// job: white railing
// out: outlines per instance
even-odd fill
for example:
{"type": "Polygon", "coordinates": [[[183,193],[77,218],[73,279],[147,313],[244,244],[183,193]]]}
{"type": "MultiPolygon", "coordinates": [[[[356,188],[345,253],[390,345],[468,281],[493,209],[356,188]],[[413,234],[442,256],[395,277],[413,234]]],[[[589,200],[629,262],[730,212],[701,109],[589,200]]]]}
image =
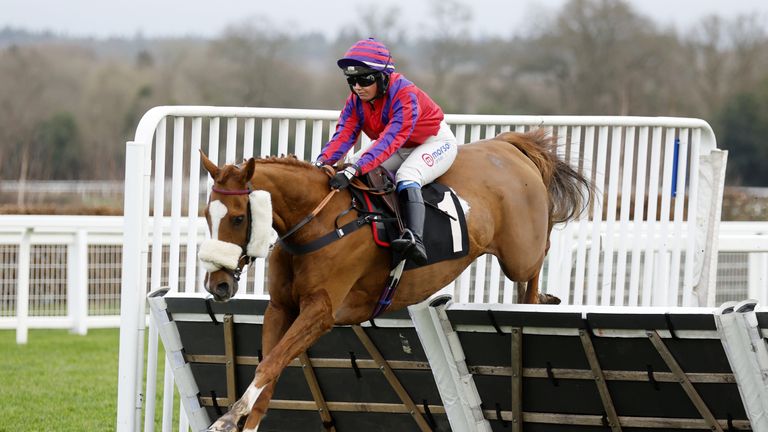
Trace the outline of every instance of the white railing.
{"type": "MultiPolygon", "coordinates": [[[[123,218],[111,216],[63,216],[7,215],[0,217],[0,329],[16,329],[18,343],[26,342],[28,328],[67,328],[78,334],[85,334],[88,328],[119,327],[120,293],[122,272],[123,218]]],[[[197,236],[202,239],[206,228],[204,218],[196,221],[198,225],[197,236]]],[[[164,231],[168,233],[170,220],[166,220],[164,231]]],[[[169,244],[169,237],[164,235],[163,242],[169,244]]]]}
{"type": "MultiPolygon", "coordinates": [[[[712,130],[705,121],[679,118],[448,115],[445,120],[452,126],[460,143],[494,137],[498,132],[544,127],[561,143],[561,157],[595,183],[599,192],[595,205],[577,221],[554,230],[542,287],[576,304],[707,305],[714,303],[716,248],[725,159],[725,153],[717,150],[712,130]],[[631,197],[652,197],[646,210],[643,198],[632,204],[631,197]],[[630,226],[637,226],[635,241],[630,239],[630,226]],[[659,237],[662,242],[643,241],[659,237]]],[[[117,430],[134,431],[141,422],[144,351],[147,347],[148,377],[156,371],[157,333],[150,322],[148,345],[144,345],[145,287],[159,288],[165,262],[168,269],[167,283],[173,290],[191,292],[199,285],[194,254],[182,254],[182,246],[194,251],[198,242],[190,235],[182,245],[183,215],[197,215],[201,205],[196,198],[201,188],[207,191],[211,183],[199,185],[200,168],[198,150],[203,149],[214,163],[231,162],[256,155],[294,154],[307,159],[313,158],[335,129],[338,111],[205,107],[156,107],[145,114],[138,126],[134,140],[126,144],[125,230],[121,301],[121,333],[117,430]],[[171,179],[169,254],[167,259],[161,254],[166,177],[171,179]],[[183,205],[183,186],[187,185],[187,205],[183,205]]],[[[496,259],[480,259],[457,279],[452,289],[459,292],[459,300],[479,302],[512,299],[513,288],[502,280],[496,259]]],[[[155,408],[147,406],[146,426],[155,408]]],[[[188,231],[195,223],[192,217],[186,221],[188,231]]],[[[248,278],[241,279],[241,289],[247,288],[248,278]]],[[[154,392],[154,384],[148,381],[147,392],[154,392]]],[[[263,275],[256,273],[251,280],[260,281],[263,275]]],[[[183,415],[180,429],[186,429],[183,415]]]]}
{"type": "MultiPolygon", "coordinates": [[[[20,329],[25,321],[28,328],[67,328],[83,335],[88,328],[113,327],[119,326],[119,304],[123,232],[123,218],[112,216],[52,216],[0,215],[0,329],[20,329]],[[27,297],[27,317],[20,316],[18,297],[27,297]],[[26,279],[19,277],[25,273],[21,266],[28,268],[26,279]]],[[[716,291],[718,298],[729,294],[734,299],[755,298],[768,305],[768,222],[722,222],[718,241],[720,255],[716,291]],[[737,258],[732,262],[722,260],[732,255],[737,258]],[[737,279],[732,277],[733,272],[738,272],[737,279]]],[[[260,294],[265,281],[256,281],[253,274],[263,274],[264,270],[250,268],[248,272],[251,282],[243,294],[260,294]]],[[[170,240],[170,217],[163,220],[163,253],[167,253],[170,240]]],[[[204,239],[206,228],[204,218],[199,218],[196,225],[198,240],[204,239]]],[[[463,293],[459,290],[450,293],[456,297],[474,298],[474,290],[463,293]]],[[[497,277],[488,272],[482,292],[488,292],[490,280],[497,277]]],[[[167,265],[160,283],[167,283],[167,265]]],[[[180,233],[182,241],[186,241],[187,233],[185,229],[180,233]]],[[[601,242],[605,242],[605,226],[601,231],[601,242]]],[[[637,229],[630,226],[628,232],[633,233],[637,229]]]]}

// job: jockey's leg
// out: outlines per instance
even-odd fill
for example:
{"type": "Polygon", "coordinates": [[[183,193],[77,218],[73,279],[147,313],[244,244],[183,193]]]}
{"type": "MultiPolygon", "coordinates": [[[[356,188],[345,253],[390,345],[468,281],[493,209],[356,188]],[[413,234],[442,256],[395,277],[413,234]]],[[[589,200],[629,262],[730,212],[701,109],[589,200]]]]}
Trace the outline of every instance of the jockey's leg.
{"type": "Polygon", "coordinates": [[[392,242],[392,248],[397,251],[405,251],[406,256],[415,263],[424,264],[427,260],[426,250],[422,241],[425,210],[420,186],[430,183],[448,171],[458,153],[456,139],[447,124],[443,122],[437,134],[429,138],[417,147],[402,148],[396,152],[405,157],[405,161],[400,166],[396,174],[397,188],[401,206],[404,211],[404,220],[407,229],[401,238],[392,242]]]}
{"type": "Polygon", "coordinates": [[[424,265],[427,261],[427,254],[423,242],[423,230],[425,215],[425,209],[420,186],[417,182],[407,181],[398,183],[398,195],[400,202],[401,209],[404,214],[404,221],[406,226],[406,230],[400,238],[392,241],[391,245],[394,250],[399,253],[405,253],[407,258],[418,265],[424,265]]]}

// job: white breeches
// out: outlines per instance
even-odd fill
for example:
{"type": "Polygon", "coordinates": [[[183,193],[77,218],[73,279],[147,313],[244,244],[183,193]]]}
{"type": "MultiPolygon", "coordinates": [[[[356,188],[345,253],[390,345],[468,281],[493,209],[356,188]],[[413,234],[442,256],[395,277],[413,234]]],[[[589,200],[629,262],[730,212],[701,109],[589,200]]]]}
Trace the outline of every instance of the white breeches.
{"type": "MultiPolygon", "coordinates": [[[[432,182],[443,174],[449,169],[456,157],[458,150],[457,140],[447,124],[443,121],[437,134],[429,138],[419,146],[407,148],[402,147],[381,164],[388,170],[395,173],[397,183],[408,181],[416,182],[420,187],[432,182]]],[[[352,156],[350,162],[355,163],[368,148],[363,148],[352,156]]]]}

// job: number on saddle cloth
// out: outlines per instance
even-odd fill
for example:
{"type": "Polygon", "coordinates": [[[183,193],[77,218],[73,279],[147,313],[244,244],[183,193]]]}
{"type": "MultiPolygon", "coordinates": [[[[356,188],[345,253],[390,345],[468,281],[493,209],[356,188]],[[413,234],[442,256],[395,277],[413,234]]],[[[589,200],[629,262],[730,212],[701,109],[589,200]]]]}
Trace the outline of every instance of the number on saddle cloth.
{"type": "MultiPolygon", "coordinates": [[[[469,247],[465,214],[460,200],[450,188],[438,183],[431,183],[421,189],[426,208],[423,240],[428,253],[427,265],[446,260],[467,256],[469,247]]],[[[374,241],[380,246],[389,248],[391,240],[399,238],[404,227],[399,219],[399,202],[395,192],[384,195],[375,195],[364,191],[352,189],[352,191],[364,211],[381,215],[380,221],[373,221],[372,226],[374,241]]],[[[380,168],[369,173],[363,180],[372,190],[394,185],[394,182],[386,169],[380,168]]],[[[418,267],[408,260],[406,269],[418,267]]],[[[399,259],[393,255],[393,268],[399,259]]]]}

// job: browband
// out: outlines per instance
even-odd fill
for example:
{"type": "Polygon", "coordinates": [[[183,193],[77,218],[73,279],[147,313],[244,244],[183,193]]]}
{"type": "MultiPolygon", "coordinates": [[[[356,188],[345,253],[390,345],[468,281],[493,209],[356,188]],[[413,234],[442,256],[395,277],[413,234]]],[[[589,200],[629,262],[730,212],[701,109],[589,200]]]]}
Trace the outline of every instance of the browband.
{"type": "Polygon", "coordinates": [[[251,189],[231,190],[221,189],[215,188],[217,187],[212,187],[212,191],[224,195],[247,195],[251,193],[252,191],[251,189]]]}

